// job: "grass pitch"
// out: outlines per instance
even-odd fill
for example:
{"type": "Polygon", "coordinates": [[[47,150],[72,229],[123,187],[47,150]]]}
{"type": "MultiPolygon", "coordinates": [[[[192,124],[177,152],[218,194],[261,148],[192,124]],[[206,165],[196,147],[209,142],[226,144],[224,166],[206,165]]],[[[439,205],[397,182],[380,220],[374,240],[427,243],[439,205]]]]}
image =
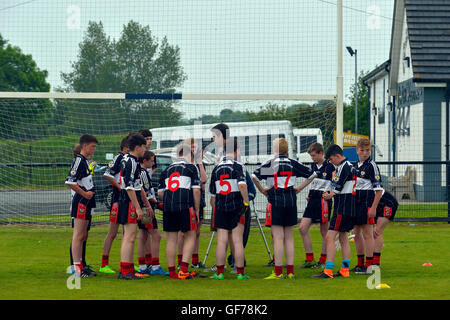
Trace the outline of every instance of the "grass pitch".
{"type": "MultiPolygon", "coordinates": [[[[237,300],[242,299],[251,300],[350,299],[360,300],[383,299],[438,299],[446,300],[450,298],[450,252],[447,247],[450,242],[450,226],[446,223],[420,224],[412,226],[410,224],[392,223],[386,229],[384,237],[385,243],[381,259],[381,282],[390,285],[390,289],[372,290],[368,289],[366,283],[369,276],[352,274],[349,279],[310,279],[319,271],[310,269],[297,269],[304,260],[304,251],[300,235],[296,229],[294,234],[296,247],[295,265],[296,280],[262,280],[272,272],[272,268],[263,267],[269,260],[268,255],[258,228],[252,228],[246,251],[247,266],[246,271],[252,279],[239,281],[226,270],[224,281],[208,279],[197,279],[186,281],[174,280],[161,276],[155,276],[139,281],[122,281],[117,279],[117,275],[98,274],[95,278],[81,279],[81,290],[69,290],[66,284],[69,275],[64,272],[69,264],[69,247],[73,229],[60,227],[37,228],[14,226],[0,226],[0,299],[13,299],[88,300],[139,299],[164,300],[183,299],[203,300],[216,299],[237,300]],[[433,263],[431,267],[422,267],[425,262],[433,263]]],[[[96,271],[100,266],[103,242],[108,227],[92,227],[89,236],[87,250],[87,261],[96,271]]],[[[110,258],[111,265],[117,272],[119,268],[121,235],[113,243],[110,258]]],[[[211,235],[209,228],[203,227],[200,246],[200,262],[203,260],[211,235]]],[[[320,254],[321,241],[318,226],[310,228],[316,260],[320,254]]],[[[162,266],[167,269],[165,254],[165,238],[162,238],[160,260],[162,266]]],[[[214,241],[207,262],[208,267],[215,263],[215,251],[216,241],[214,241]]],[[[351,268],[355,265],[356,259],[353,241],[351,242],[352,254],[351,268]]],[[[337,253],[335,272],[339,268],[341,261],[340,252],[337,253]]],[[[264,228],[266,237],[271,247],[270,232],[269,228],[264,228]]]]}

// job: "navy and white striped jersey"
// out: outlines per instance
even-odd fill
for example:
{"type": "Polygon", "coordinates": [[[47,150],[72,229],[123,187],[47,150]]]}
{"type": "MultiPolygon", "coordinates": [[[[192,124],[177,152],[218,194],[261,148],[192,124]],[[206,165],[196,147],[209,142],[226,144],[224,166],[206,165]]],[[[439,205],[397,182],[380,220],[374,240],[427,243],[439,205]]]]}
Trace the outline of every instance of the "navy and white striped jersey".
{"type": "Polygon", "coordinates": [[[266,180],[266,187],[271,188],[268,193],[268,200],[273,206],[287,208],[296,207],[296,194],[294,188],[297,178],[300,177],[311,179],[318,175],[305,166],[299,163],[299,162],[284,155],[278,155],[264,162],[261,167],[255,170],[252,176],[259,180],[266,180]]]}
{"type": "Polygon", "coordinates": [[[214,168],[211,175],[209,190],[211,197],[215,197],[215,207],[217,211],[226,212],[237,212],[242,209],[243,199],[238,185],[246,185],[246,180],[245,169],[243,165],[232,158],[224,156],[218,164],[214,168]]]}
{"type": "Polygon", "coordinates": [[[94,191],[94,186],[92,176],[89,169],[89,160],[79,153],[74,159],[68,176],[65,181],[65,184],[77,185],[78,184],[81,189],[85,191],[94,191]]]}
{"type": "Polygon", "coordinates": [[[375,162],[370,158],[360,164],[358,162],[353,165],[356,171],[357,180],[355,190],[383,190],[381,183],[381,178],[379,169],[375,162]]]}
{"type": "Polygon", "coordinates": [[[139,162],[137,158],[130,154],[126,154],[123,158],[121,162],[121,169],[120,173],[121,179],[120,183],[121,187],[122,199],[126,199],[130,201],[130,199],[128,195],[127,190],[132,190],[136,192],[137,198],[139,202],[140,196],[140,191],[142,187],[142,183],[140,173],[141,175],[141,168],[139,162]]]}
{"type": "Polygon", "coordinates": [[[180,212],[195,206],[194,203],[193,189],[200,188],[200,184],[199,173],[197,167],[183,159],[177,159],[161,173],[158,192],[164,192],[163,201],[163,210],[170,212],[180,212]]]}
{"type": "Polygon", "coordinates": [[[309,198],[322,198],[322,192],[326,192],[331,190],[331,186],[332,176],[335,169],[334,165],[328,160],[325,160],[320,167],[316,162],[311,165],[311,170],[317,174],[318,176],[314,179],[310,185],[309,198]]]}
{"type": "Polygon", "coordinates": [[[108,166],[103,176],[107,176],[112,178],[116,180],[116,182],[120,184],[120,178],[121,162],[124,156],[123,152],[119,152],[108,165],[108,166]]]}
{"type": "Polygon", "coordinates": [[[345,194],[350,194],[354,193],[355,177],[356,173],[352,164],[345,158],[336,168],[336,173],[332,181],[331,187],[333,192],[338,195],[345,194]]]}
{"type": "Polygon", "coordinates": [[[334,212],[338,214],[342,214],[346,216],[353,216],[355,213],[354,200],[355,172],[353,165],[346,159],[338,165],[336,169],[336,173],[332,180],[331,189],[335,193],[334,200],[334,212]]]}
{"type": "Polygon", "coordinates": [[[153,169],[145,169],[141,168],[141,180],[143,188],[146,194],[147,199],[156,199],[154,190],[152,187],[151,170],[153,169]]]}

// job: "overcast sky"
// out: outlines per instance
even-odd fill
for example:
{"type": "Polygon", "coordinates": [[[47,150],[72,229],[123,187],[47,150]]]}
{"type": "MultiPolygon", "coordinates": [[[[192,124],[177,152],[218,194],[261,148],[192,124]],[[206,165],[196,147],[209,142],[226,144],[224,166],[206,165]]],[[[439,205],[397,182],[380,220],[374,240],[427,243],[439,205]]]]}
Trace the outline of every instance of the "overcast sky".
{"type": "MultiPolygon", "coordinates": [[[[39,67],[49,72],[48,80],[53,90],[61,84],[60,72],[70,72],[70,63],[76,59],[80,43],[89,21],[102,21],[107,34],[117,40],[124,25],[132,19],[150,27],[154,35],[160,39],[166,35],[169,42],[180,47],[182,65],[188,78],[179,91],[185,93],[226,93],[335,94],[337,66],[336,45],[336,0],[229,0],[225,1],[205,0],[142,0],[138,1],[116,0],[72,0],[1,0],[0,5],[0,32],[11,44],[19,46],[24,52],[33,56],[39,67]]],[[[344,0],[344,88],[347,97],[349,87],[354,81],[354,60],[345,49],[346,45],[358,50],[358,68],[369,71],[388,59],[392,24],[393,0],[344,0]]]]}

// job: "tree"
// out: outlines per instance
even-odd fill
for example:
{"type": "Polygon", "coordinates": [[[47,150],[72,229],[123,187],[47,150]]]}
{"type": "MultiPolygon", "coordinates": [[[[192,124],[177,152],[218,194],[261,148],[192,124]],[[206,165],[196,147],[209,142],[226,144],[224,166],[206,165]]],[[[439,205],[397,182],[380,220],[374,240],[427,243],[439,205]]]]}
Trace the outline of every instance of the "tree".
{"type": "MultiPolygon", "coordinates": [[[[179,47],[170,45],[166,37],[160,41],[152,35],[150,28],[133,21],[124,26],[120,38],[116,41],[111,39],[106,35],[102,24],[90,21],[85,36],[79,47],[78,60],[72,63],[72,71],[67,73],[60,73],[65,86],[61,90],[65,91],[86,92],[118,92],[141,93],[175,93],[177,87],[181,86],[187,78],[181,65],[179,47]]],[[[123,115],[120,126],[111,126],[111,120],[107,117],[96,117],[89,120],[94,123],[94,132],[109,134],[138,129],[181,124],[182,113],[173,108],[171,101],[153,100],[128,100],[123,103],[111,100],[109,104],[104,101],[97,101],[87,113],[106,115],[110,114],[123,115]]],[[[68,110],[74,110],[79,102],[70,103],[59,100],[59,113],[78,115],[68,110]]]]}
{"type": "MultiPolygon", "coordinates": [[[[45,121],[49,118],[51,109],[51,102],[47,99],[20,100],[18,99],[0,99],[0,137],[5,138],[11,138],[24,140],[45,134],[46,130],[45,121]]],[[[24,54],[20,48],[12,45],[0,35],[0,91],[33,92],[48,92],[50,89],[50,85],[46,80],[48,73],[46,70],[40,70],[31,55],[24,54]]]]}
{"type": "MultiPolygon", "coordinates": [[[[368,88],[363,84],[362,78],[369,72],[361,71],[357,81],[358,89],[358,134],[369,135],[369,118],[368,120],[370,110],[368,105],[369,101],[368,94],[368,88]]],[[[355,83],[350,88],[350,100],[349,104],[344,103],[344,132],[349,130],[355,132],[355,83]]]]}

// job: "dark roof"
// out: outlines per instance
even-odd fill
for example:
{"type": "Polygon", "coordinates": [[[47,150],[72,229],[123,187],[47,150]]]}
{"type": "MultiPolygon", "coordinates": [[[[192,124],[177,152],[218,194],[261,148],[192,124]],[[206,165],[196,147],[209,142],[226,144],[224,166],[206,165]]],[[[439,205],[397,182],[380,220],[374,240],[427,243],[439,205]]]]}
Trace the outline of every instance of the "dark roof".
{"type": "Polygon", "coordinates": [[[450,0],[405,0],[405,5],[409,39],[411,51],[411,59],[414,77],[414,81],[419,82],[435,82],[450,81],[450,0]]]}

